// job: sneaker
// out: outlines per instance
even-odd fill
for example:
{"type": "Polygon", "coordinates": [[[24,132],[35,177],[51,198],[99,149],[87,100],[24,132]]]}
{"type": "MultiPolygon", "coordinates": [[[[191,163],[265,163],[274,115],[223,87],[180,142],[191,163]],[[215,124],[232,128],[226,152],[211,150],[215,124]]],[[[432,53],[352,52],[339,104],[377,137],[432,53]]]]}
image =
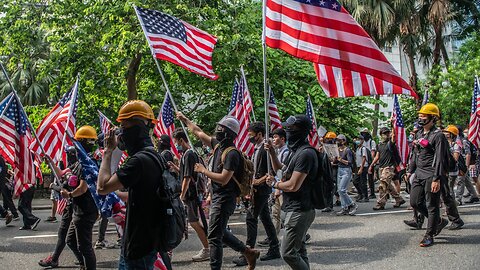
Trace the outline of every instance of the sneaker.
{"type": "Polygon", "coordinates": [[[261,247],[269,247],[270,243],[269,239],[267,238],[263,240],[258,242],[257,245],[261,247]]]}
{"type": "Polygon", "coordinates": [[[464,202],[467,204],[476,203],[480,201],[480,199],[477,197],[471,197],[468,201],[464,202]]]}
{"type": "Polygon", "coordinates": [[[332,208],[328,207],[325,208],[320,211],[323,212],[331,212],[334,210],[332,208]]]}
{"type": "Polygon", "coordinates": [[[349,213],[347,208],[342,208],[340,211],[336,212],[336,214],[337,216],[348,215],[348,213],[349,213]]]}
{"type": "Polygon", "coordinates": [[[21,230],[31,230],[33,229],[29,226],[22,226],[18,229],[21,230]]]}
{"type": "Polygon", "coordinates": [[[97,240],[95,244],[95,249],[110,249],[115,248],[115,244],[111,243],[110,244],[107,240],[99,241],[97,240]]]}
{"type": "Polygon", "coordinates": [[[265,261],[277,259],[281,258],[280,252],[277,247],[277,249],[271,250],[269,248],[268,252],[260,257],[260,261],[265,261]]]}
{"type": "Polygon", "coordinates": [[[34,230],[35,230],[39,223],[40,223],[41,219],[40,218],[36,218],[38,219],[31,225],[31,229],[34,230]]]}
{"type": "Polygon", "coordinates": [[[19,219],[20,218],[18,214],[17,215],[13,215],[13,221],[18,221],[19,219]]]}
{"type": "Polygon", "coordinates": [[[237,266],[244,266],[248,265],[247,259],[246,259],[244,255],[240,255],[240,256],[234,259],[233,260],[232,262],[237,266]]]}
{"type": "Polygon", "coordinates": [[[452,222],[448,229],[451,230],[457,230],[461,229],[464,225],[463,219],[462,221],[461,219],[457,222],[452,222]]]}
{"type": "Polygon", "coordinates": [[[210,252],[209,248],[203,248],[203,249],[199,251],[199,253],[192,257],[192,259],[194,262],[198,262],[210,260],[210,252]]]}
{"type": "Polygon", "coordinates": [[[57,222],[57,221],[56,217],[52,217],[50,216],[44,221],[47,222],[53,223],[57,222]]]}
{"type": "Polygon", "coordinates": [[[5,225],[6,225],[10,224],[13,219],[13,215],[12,214],[7,212],[6,216],[5,217],[5,225]]]}
{"type": "Polygon", "coordinates": [[[54,261],[52,255],[50,255],[44,259],[40,260],[38,263],[40,266],[45,267],[54,268],[58,267],[58,261],[54,261]]]}
{"type": "Polygon", "coordinates": [[[398,208],[402,206],[401,205],[405,204],[406,202],[403,198],[402,200],[398,202],[393,205],[394,208],[398,208]]]}
{"type": "Polygon", "coordinates": [[[356,213],[358,209],[358,205],[354,203],[352,204],[348,207],[348,214],[351,216],[355,215],[355,213],[356,213]]]}
{"type": "Polygon", "coordinates": [[[386,207],[379,205],[375,205],[377,206],[373,207],[373,210],[377,211],[380,210],[384,210],[385,208],[386,207]]]}
{"type": "Polygon", "coordinates": [[[437,230],[434,235],[435,236],[439,235],[441,232],[448,224],[449,223],[447,219],[444,218],[443,217],[438,225],[437,230]]]}
{"type": "Polygon", "coordinates": [[[422,229],[423,223],[418,223],[417,221],[413,220],[404,220],[403,222],[408,226],[413,228],[417,230],[422,229]]]}
{"type": "Polygon", "coordinates": [[[428,235],[424,236],[424,237],[420,243],[420,247],[428,247],[433,245],[434,243],[434,241],[432,237],[428,235]]]}

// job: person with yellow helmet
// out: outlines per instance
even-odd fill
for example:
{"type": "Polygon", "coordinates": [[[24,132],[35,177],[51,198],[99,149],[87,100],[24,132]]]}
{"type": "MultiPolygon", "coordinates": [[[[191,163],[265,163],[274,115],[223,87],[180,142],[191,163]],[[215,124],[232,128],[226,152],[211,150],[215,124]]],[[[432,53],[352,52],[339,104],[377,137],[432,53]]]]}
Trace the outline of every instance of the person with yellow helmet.
{"type": "Polygon", "coordinates": [[[128,189],[128,198],[125,229],[122,250],[119,263],[129,269],[152,269],[159,252],[167,268],[171,270],[171,264],[166,253],[168,248],[162,245],[165,240],[162,233],[167,229],[163,226],[167,223],[163,214],[167,212],[166,205],[157,194],[157,190],[163,190],[162,183],[159,179],[164,179],[163,172],[169,169],[166,162],[154,148],[150,133],[154,125],[157,121],[151,107],[144,100],[129,100],[119,110],[117,120],[120,124],[119,130],[111,130],[105,134],[104,145],[104,154],[102,163],[100,167],[97,184],[97,192],[102,196],[121,189],[128,189]],[[122,150],[126,150],[129,156],[119,169],[115,173],[111,174],[111,167],[112,153],[117,146],[122,150]]]}
{"type": "MultiPolygon", "coordinates": [[[[333,207],[334,205],[333,200],[334,194],[336,199],[335,205],[340,206],[341,204],[339,195],[337,191],[336,182],[338,169],[337,165],[333,164],[334,160],[332,157],[329,157],[332,170],[332,178],[334,179],[333,184],[334,186],[332,190],[332,194],[327,195],[326,198],[326,203],[327,207],[326,208],[321,210],[323,212],[329,212],[333,211],[333,207]]],[[[326,145],[336,145],[337,134],[332,131],[330,131],[325,134],[323,141],[323,144],[326,145]]],[[[325,146],[322,147],[323,150],[325,146]]]]}

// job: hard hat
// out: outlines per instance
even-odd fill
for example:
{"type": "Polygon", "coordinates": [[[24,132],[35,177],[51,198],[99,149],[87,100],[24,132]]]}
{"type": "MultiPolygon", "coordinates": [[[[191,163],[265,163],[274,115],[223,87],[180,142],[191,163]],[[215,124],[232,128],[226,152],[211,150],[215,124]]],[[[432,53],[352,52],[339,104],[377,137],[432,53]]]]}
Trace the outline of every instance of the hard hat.
{"type": "Polygon", "coordinates": [[[328,139],[336,139],[337,137],[336,133],[335,133],[331,131],[330,131],[326,133],[325,138],[328,139]]]}
{"type": "Polygon", "coordinates": [[[157,121],[155,117],[152,109],[145,101],[139,100],[131,100],[129,101],[128,101],[120,108],[117,119],[116,118],[117,122],[121,122],[124,120],[130,119],[136,117],[144,118],[145,119],[149,120],[153,123],[157,123],[157,121]]]}
{"type": "Polygon", "coordinates": [[[238,120],[235,117],[228,115],[224,117],[218,122],[218,125],[220,125],[229,129],[235,133],[237,136],[238,134],[240,129],[240,125],[238,120]]]}
{"type": "Polygon", "coordinates": [[[458,136],[459,132],[458,128],[456,126],[452,125],[448,125],[443,131],[449,132],[455,135],[456,136],[458,136]]]}
{"type": "Polygon", "coordinates": [[[428,103],[424,105],[423,105],[419,111],[418,113],[421,114],[429,115],[433,115],[439,117],[440,117],[440,112],[438,106],[432,103],[428,103]]]}
{"type": "Polygon", "coordinates": [[[78,129],[74,137],[75,140],[86,139],[92,139],[96,140],[97,138],[97,133],[95,129],[92,126],[86,125],[78,129]]]}

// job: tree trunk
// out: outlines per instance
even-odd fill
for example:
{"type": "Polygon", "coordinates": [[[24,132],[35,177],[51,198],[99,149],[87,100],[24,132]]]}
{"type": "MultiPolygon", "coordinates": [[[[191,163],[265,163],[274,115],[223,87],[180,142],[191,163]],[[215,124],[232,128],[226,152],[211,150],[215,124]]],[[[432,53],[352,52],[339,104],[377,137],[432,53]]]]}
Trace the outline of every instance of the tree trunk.
{"type": "Polygon", "coordinates": [[[142,57],[141,53],[136,53],[134,57],[132,59],[128,67],[126,81],[127,79],[127,96],[128,100],[138,99],[137,98],[138,95],[137,90],[137,85],[136,76],[138,72],[142,57]]]}
{"type": "Polygon", "coordinates": [[[439,65],[440,64],[440,60],[442,44],[442,30],[441,26],[438,26],[438,25],[434,27],[435,37],[435,41],[433,55],[433,66],[439,65]]]}

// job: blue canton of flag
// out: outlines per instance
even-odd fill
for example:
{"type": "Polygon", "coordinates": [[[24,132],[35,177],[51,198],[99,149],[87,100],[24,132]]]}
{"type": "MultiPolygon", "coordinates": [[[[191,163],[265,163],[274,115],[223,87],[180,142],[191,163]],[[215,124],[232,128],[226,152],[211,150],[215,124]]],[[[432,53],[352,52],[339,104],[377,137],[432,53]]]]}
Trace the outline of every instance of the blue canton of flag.
{"type": "Polygon", "coordinates": [[[341,4],[339,4],[339,2],[335,0],[293,0],[300,3],[307,4],[324,8],[327,8],[331,10],[340,11],[341,9],[341,4]]]}
{"type": "Polygon", "coordinates": [[[107,217],[112,217],[112,209],[115,204],[119,203],[123,205],[123,203],[117,195],[113,192],[107,195],[99,195],[96,190],[97,186],[98,172],[99,170],[97,164],[88,156],[86,152],[78,142],[74,142],[75,146],[77,150],[77,155],[82,166],[82,175],[87,183],[88,184],[88,188],[102,216],[107,217]]]}
{"type": "Polygon", "coordinates": [[[239,81],[235,80],[233,89],[232,94],[232,96],[230,104],[228,109],[228,113],[232,112],[235,108],[237,103],[238,95],[240,87],[238,82],[239,81]]]}
{"type": "Polygon", "coordinates": [[[174,122],[173,110],[172,107],[170,97],[171,96],[167,95],[166,100],[165,104],[164,102],[164,107],[162,110],[162,115],[164,123],[167,128],[171,126],[174,122]]]}
{"type": "Polygon", "coordinates": [[[146,31],[152,34],[166,35],[167,36],[181,40],[186,43],[187,41],[187,35],[185,27],[181,21],[174,17],[170,15],[163,13],[159,11],[141,8],[137,7],[138,14],[143,20],[146,31]]]}
{"type": "Polygon", "coordinates": [[[16,131],[20,136],[25,135],[28,127],[28,125],[26,117],[23,112],[23,110],[19,109],[18,101],[17,100],[13,94],[10,94],[10,98],[4,100],[4,101],[0,106],[0,113],[5,116],[9,119],[14,122],[16,131]]]}

